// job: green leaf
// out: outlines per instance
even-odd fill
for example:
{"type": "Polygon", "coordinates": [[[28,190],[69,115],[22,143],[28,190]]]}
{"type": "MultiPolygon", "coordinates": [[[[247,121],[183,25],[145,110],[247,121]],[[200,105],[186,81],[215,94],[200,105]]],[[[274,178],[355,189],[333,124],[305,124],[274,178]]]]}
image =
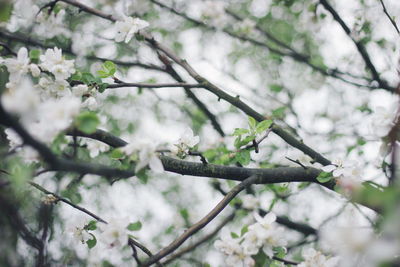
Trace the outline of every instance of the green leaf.
{"type": "Polygon", "coordinates": [[[249,116],[248,119],[248,124],[250,128],[251,129],[255,129],[257,122],[254,118],[249,116]]]}
{"type": "Polygon", "coordinates": [[[185,207],[183,210],[182,208],[179,212],[182,217],[185,221],[187,223],[189,223],[189,213],[187,209],[185,207]]]}
{"type": "Polygon", "coordinates": [[[273,249],[275,256],[279,257],[280,258],[284,258],[286,255],[287,250],[283,247],[274,247],[273,249]]]}
{"type": "Polygon", "coordinates": [[[94,230],[98,229],[97,228],[96,222],[97,223],[95,220],[91,220],[84,228],[87,230],[92,230],[90,231],[94,230]]]}
{"type": "Polygon", "coordinates": [[[105,78],[110,77],[114,75],[116,71],[116,67],[114,63],[110,61],[105,61],[102,65],[102,69],[97,71],[98,75],[102,78],[105,78]]]}
{"type": "Polygon", "coordinates": [[[31,60],[38,60],[40,56],[40,52],[41,54],[40,50],[37,49],[33,49],[29,51],[29,56],[31,60]]]}
{"type": "Polygon", "coordinates": [[[117,148],[118,149],[113,149],[110,155],[110,156],[112,159],[116,159],[116,160],[124,158],[124,154],[121,150],[117,148]]]}
{"type": "Polygon", "coordinates": [[[89,240],[86,241],[86,243],[89,249],[91,249],[96,246],[97,242],[97,240],[95,236],[91,233],[89,233],[93,238],[89,240]]]}
{"type": "Polygon", "coordinates": [[[243,151],[239,151],[235,156],[235,159],[242,165],[244,166],[249,164],[251,159],[250,155],[250,151],[248,150],[241,150],[243,151]]]}
{"type": "Polygon", "coordinates": [[[248,129],[240,128],[235,128],[235,129],[232,135],[234,136],[238,136],[249,133],[249,130],[248,129]]]}
{"type": "Polygon", "coordinates": [[[98,91],[101,93],[103,93],[107,88],[109,84],[107,83],[100,83],[102,84],[98,84],[98,91]]]}
{"type": "Polygon", "coordinates": [[[81,79],[84,83],[89,85],[95,83],[96,79],[92,74],[88,72],[85,72],[81,74],[81,79]]]}
{"type": "Polygon", "coordinates": [[[270,90],[274,92],[278,92],[277,93],[281,91],[282,91],[283,87],[280,85],[276,84],[272,84],[271,86],[270,84],[270,90]]]}
{"type": "Polygon", "coordinates": [[[258,133],[258,134],[264,131],[265,131],[272,125],[273,121],[271,120],[265,120],[257,124],[256,129],[256,133],[258,133]]]}
{"type": "Polygon", "coordinates": [[[1,1],[0,4],[0,22],[6,22],[10,19],[12,12],[13,8],[13,4],[12,3],[8,3],[8,1],[1,1]]]}
{"type": "Polygon", "coordinates": [[[325,183],[329,181],[333,178],[332,173],[328,172],[321,172],[316,179],[321,183],[325,183]]]}
{"type": "Polygon", "coordinates": [[[147,174],[146,168],[142,168],[142,169],[136,172],[135,175],[135,176],[139,178],[139,179],[143,184],[147,184],[149,177],[147,174]]]}
{"type": "Polygon", "coordinates": [[[95,112],[83,112],[76,117],[75,121],[75,125],[78,129],[87,134],[90,134],[95,132],[97,128],[97,127],[100,123],[100,121],[95,112]]]}
{"type": "Polygon", "coordinates": [[[140,221],[136,221],[138,222],[130,223],[127,227],[127,229],[131,231],[139,231],[142,227],[142,223],[140,221]]]}
{"type": "Polygon", "coordinates": [[[230,234],[232,238],[237,239],[235,238],[239,238],[239,235],[233,232],[230,233],[230,234]]]}
{"type": "Polygon", "coordinates": [[[283,106],[281,107],[276,109],[272,111],[272,114],[274,118],[282,118],[284,115],[286,108],[287,107],[283,106]]]}
{"type": "Polygon", "coordinates": [[[242,226],[241,232],[241,236],[242,236],[246,233],[248,232],[248,227],[246,224],[243,228],[242,226]]]}
{"type": "Polygon", "coordinates": [[[103,70],[98,70],[97,73],[98,74],[100,78],[106,78],[110,76],[109,73],[103,70]]]}

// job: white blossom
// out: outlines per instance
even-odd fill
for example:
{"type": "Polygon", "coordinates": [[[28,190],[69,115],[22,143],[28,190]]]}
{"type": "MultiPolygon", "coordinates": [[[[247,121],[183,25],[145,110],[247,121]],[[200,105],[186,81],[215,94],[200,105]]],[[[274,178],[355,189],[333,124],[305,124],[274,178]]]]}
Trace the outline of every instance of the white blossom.
{"type": "Polygon", "coordinates": [[[17,82],[18,80],[22,78],[20,77],[29,71],[29,64],[30,60],[28,55],[28,51],[25,47],[21,47],[23,48],[20,48],[17,54],[17,58],[9,58],[5,59],[4,64],[7,68],[10,74],[9,77],[9,81],[12,82],[17,82]]]}
{"type": "Polygon", "coordinates": [[[108,248],[121,248],[126,245],[127,245],[128,241],[128,231],[126,227],[127,227],[127,221],[124,217],[120,219],[113,219],[109,220],[108,224],[103,224],[99,225],[99,227],[101,231],[99,238],[103,243],[107,245],[108,248]]]}
{"type": "Polygon", "coordinates": [[[81,97],[89,91],[88,86],[85,84],[81,84],[77,85],[71,88],[72,93],[76,96],[79,97],[81,97]]]}
{"type": "Polygon", "coordinates": [[[254,195],[249,194],[245,195],[244,195],[241,197],[243,209],[244,208],[252,210],[258,208],[259,204],[260,203],[258,197],[257,199],[254,195]]]}
{"type": "Polygon", "coordinates": [[[304,259],[305,260],[298,265],[296,266],[303,267],[331,267],[340,266],[338,265],[339,261],[339,258],[337,257],[328,258],[320,252],[312,248],[307,248],[309,249],[303,250],[302,255],[304,259]]]}
{"type": "Polygon", "coordinates": [[[208,20],[212,20],[217,24],[223,20],[225,19],[225,3],[222,1],[204,1],[202,9],[202,16],[203,18],[208,20]]]}
{"type": "Polygon", "coordinates": [[[86,108],[92,111],[96,110],[98,108],[98,104],[96,98],[92,96],[88,97],[82,104],[82,107],[86,108]]]}
{"type": "Polygon", "coordinates": [[[392,127],[393,127],[397,112],[398,103],[397,101],[385,107],[380,106],[376,108],[374,112],[370,118],[370,124],[372,133],[375,137],[380,138],[381,138],[387,135],[392,127]]]}
{"type": "Polygon", "coordinates": [[[25,118],[32,117],[33,114],[38,106],[40,101],[38,92],[35,89],[29,79],[25,77],[15,82],[11,82],[7,83],[6,87],[7,87],[1,98],[1,101],[4,106],[6,110],[25,116],[25,118]]]}
{"type": "Polygon", "coordinates": [[[251,255],[246,253],[243,249],[239,243],[238,239],[234,239],[229,237],[224,237],[220,240],[215,241],[214,245],[216,249],[220,250],[222,252],[227,256],[225,261],[228,267],[229,266],[254,266],[255,262],[252,258],[251,255]]]}
{"type": "Polygon", "coordinates": [[[48,143],[49,143],[62,131],[68,128],[72,122],[75,116],[79,114],[80,106],[80,100],[75,97],[70,96],[57,99],[49,99],[41,104],[38,111],[40,115],[39,120],[35,123],[28,126],[28,128],[32,134],[42,141],[48,143]]]}
{"type": "Polygon", "coordinates": [[[199,136],[194,136],[194,134],[192,130],[188,127],[187,127],[180,138],[177,141],[171,149],[172,153],[181,156],[187,155],[189,152],[189,150],[199,143],[199,136]]]}
{"type": "Polygon", "coordinates": [[[125,43],[128,43],[132,38],[134,34],[143,29],[149,26],[149,22],[142,20],[138,18],[129,17],[125,17],[123,21],[117,21],[115,24],[116,29],[117,33],[116,32],[115,40],[116,42],[120,42],[125,41],[125,43]]]}
{"type": "Polygon", "coordinates": [[[332,172],[333,177],[337,178],[337,184],[343,188],[346,192],[350,194],[361,186],[362,169],[360,165],[356,162],[352,161],[348,161],[344,162],[341,160],[334,160],[333,164],[325,166],[321,168],[324,172],[332,172]]]}
{"type": "Polygon", "coordinates": [[[57,48],[58,47],[54,47],[54,49],[47,49],[44,55],[41,55],[40,58],[41,63],[40,65],[43,69],[48,71],[54,74],[56,80],[64,80],[70,77],[70,75],[74,73],[75,72],[74,65],[74,60],[66,60],[62,55],[62,50],[57,48]]]}
{"type": "Polygon", "coordinates": [[[70,31],[65,28],[63,22],[65,15],[65,11],[66,10],[62,9],[58,12],[47,12],[47,10],[43,10],[38,14],[36,19],[39,24],[35,29],[37,35],[45,37],[49,39],[55,37],[53,36],[63,35],[67,37],[71,36],[70,35],[70,31]]]}
{"type": "Polygon", "coordinates": [[[82,217],[79,217],[75,218],[75,221],[68,225],[67,229],[66,227],[67,233],[71,236],[72,236],[74,241],[77,242],[84,244],[90,239],[91,239],[91,236],[85,227],[87,225],[88,221],[82,217]]]}
{"type": "Polygon", "coordinates": [[[42,76],[39,80],[39,84],[38,82],[39,87],[43,89],[41,92],[42,97],[46,99],[54,97],[54,98],[67,96],[71,95],[71,91],[68,82],[65,80],[55,80],[55,81],[49,78],[43,77],[42,76]]]}
{"type": "Polygon", "coordinates": [[[158,156],[158,154],[156,151],[156,146],[152,142],[144,141],[138,142],[132,142],[120,149],[128,156],[135,154],[138,156],[138,161],[136,164],[135,171],[137,172],[143,168],[149,166],[151,170],[157,173],[160,173],[164,171],[164,168],[161,161],[158,156]]]}
{"type": "Polygon", "coordinates": [[[89,151],[90,157],[93,158],[97,156],[102,152],[105,152],[109,150],[110,148],[109,146],[103,143],[96,140],[87,139],[83,139],[82,143],[85,144],[86,144],[87,148],[89,151]]]}

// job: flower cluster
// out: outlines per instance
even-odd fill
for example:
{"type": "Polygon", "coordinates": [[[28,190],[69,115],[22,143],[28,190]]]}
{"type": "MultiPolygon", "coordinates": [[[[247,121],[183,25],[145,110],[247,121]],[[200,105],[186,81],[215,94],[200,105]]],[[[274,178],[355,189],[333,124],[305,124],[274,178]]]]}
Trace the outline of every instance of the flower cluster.
{"type": "Polygon", "coordinates": [[[51,72],[54,76],[56,81],[64,81],[68,78],[75,72],[74,65],[74,60],[67,60],[63,57],[61,49],[56,47],[53,49],[47,49],[44,55],[41,55],[40,58],[41,62],[40,67],[45,70],[51,72]]]}
{"type": "Polygon", "coordinates": [[[255,216],[256,222],[248,227],[248,231],[240,238],[232,239],[234,238],[224,238],[215,242],[215,247],[225,254],[227,255],[226,262],[228,266],[254,266],[255,263],[252,256],[257,254],[261,248],[269,258],[273,258],[273,248],[286,246],[287,242],[283,238],[283,228],[276,225],[276,215],[273,213],[269,213],[263,217],[259,216],[256,212],[255,216]]]}
{"type": "Polygon", "coordinates": [[[134,34],[145,28],[149,26],[149,22],[139,19],[140,18],[125,17],[123,21],[117,21],[115,24],[116,29],[117,33],[115,37],[115,42],[120,42],[125,41],[123,42],[128,43],[132,38],[134,34]]]}
{"type": "MultiPolygon", "coordinates": [[[[2,96],[1,100],[6,110],[20,115],[22,124],[35,138],[45,143],[50,144],[59,133],[69,127],[82,108],[86,108],[93,111],[97,106],[96,100],[93,96],[87,97],[91,93],[87,85],[81,84],[71,88],[67,80],[75,71],[74,60],[67,60],[63,57],[61,49],[55,48],[46,50],[44,54],[40,56],[40,64],[31,63],[26,47],[21,47],[16,58],[1,59],[1,63],[6,66],[10,74],[9,81],[6,85],[6,89],[2,96]],[[38,84],[34,86],[28,74],[38,78],[38,84]]],[[[21,147],[22,142],[12,130],[6,131],[7,137],[10,141],[10,148],[18,150],[26,161],[35,161],[38,154],[27,147],[21,147]]]]}
{"type": "Polygon", "coordinates": [[[194,136],[194,135],[193,131],[189,128],[187,128],[182,135],[174,145],[171,149],[171,152],[181,158],[183,158],[187,155],[188,155],[190,149],[197,145],[199,142],[199,136],[194,136]]]}

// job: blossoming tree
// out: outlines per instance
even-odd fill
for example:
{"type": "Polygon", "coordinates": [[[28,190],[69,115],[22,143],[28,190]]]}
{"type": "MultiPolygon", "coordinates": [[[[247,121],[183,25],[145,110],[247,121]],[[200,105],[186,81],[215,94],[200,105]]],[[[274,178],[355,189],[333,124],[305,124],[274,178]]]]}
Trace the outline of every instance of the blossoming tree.
{"type": "Polygon", "coordinates": [[[361,266],[396,266],[400,265],[399,198],[399,134],[400,120],[398,58],[400,32],[396,22],[400,12],[400,4],[394,0],[305,0],[175,1],[145,0],[59,0],[47,1],[18,0],[0,2],[0,236],[0,266],[361,266]]]}

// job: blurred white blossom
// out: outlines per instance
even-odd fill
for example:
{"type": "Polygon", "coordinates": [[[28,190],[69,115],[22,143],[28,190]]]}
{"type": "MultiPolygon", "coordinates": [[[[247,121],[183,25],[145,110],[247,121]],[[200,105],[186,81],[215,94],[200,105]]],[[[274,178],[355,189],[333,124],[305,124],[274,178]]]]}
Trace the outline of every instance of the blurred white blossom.
{"type": "Polygon", "coordinates": [[[118,249],[128,244],[128,237],[127,222],[128,220],[124,218],[117,219],[113,219],[109,220],[108,224],[100,224],[99,227],[101,233],[99,237],[100,241],[107,245],[108,248],[116,248],[118,249]]]}
{"type": "Polygon", "coordinates": [[[337,257],[328,258],[319,251],[316,251],[316,250],[312,248],[308,248],[308,249],[303,250],[302,254],[304,261],[297,265],[299,267],[335,267],[340,265],[338,265],[339,261],[339,258],[337,257]]]}
{"type": "Polygon", "coordinates": [[[138,158],[135,169],[136,172],[147,166],[149,166],[151,170],[157,173],[160,173],[164,171],[164,168],[161,161],[158,156],[158,152],[156,152],[156,146],[154,143],[147,141],[141,141],[137,142],[132,142],[125,146],[121,148],[122,152],[129,156],[136,154],[138,158]]]}

